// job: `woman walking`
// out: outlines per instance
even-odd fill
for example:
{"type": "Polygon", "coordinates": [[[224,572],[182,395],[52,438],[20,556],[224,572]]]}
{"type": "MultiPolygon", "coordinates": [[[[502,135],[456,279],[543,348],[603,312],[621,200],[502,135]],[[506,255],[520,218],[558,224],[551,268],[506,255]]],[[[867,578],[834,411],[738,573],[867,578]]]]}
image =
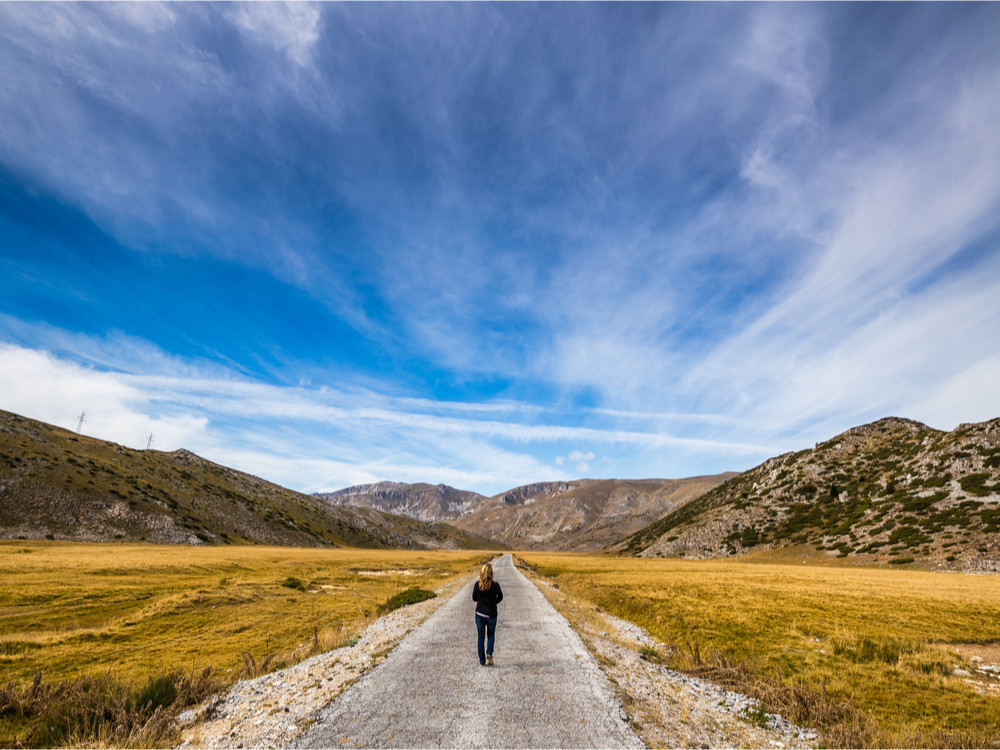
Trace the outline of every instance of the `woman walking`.
{"type": "Polygon", "coordinates": [[[497,604],[504,598],[499,583],[493,579],[493,569],[490,563],[485,563],[482,567],[479,580],[473,587],[472,599],[477,602],[475,616],[477,629],[479,662],[483,666],[493,666],[493,654],[498,613],[497,604]],[[484,649],[484,635],[486,640],[484,649]]]}

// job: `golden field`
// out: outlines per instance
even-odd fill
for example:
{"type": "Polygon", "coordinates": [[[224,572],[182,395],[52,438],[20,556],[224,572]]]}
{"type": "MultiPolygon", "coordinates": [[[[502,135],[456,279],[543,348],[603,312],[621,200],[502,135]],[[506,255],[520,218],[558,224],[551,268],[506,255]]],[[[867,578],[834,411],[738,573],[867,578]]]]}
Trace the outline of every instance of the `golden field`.
{"type": "MultiPolygon", "coordinates": [[[[412,587],[434,588],[459,576],[471,576],[488,552],[133,545],[0,541],[0,744],[142,746],[169,744],[174,738],[164,718],[156,725],[155,705],[175,711],[233,680],[285,664],[348,641],[390,597],[412,587]],[[112,732],[151,697],[149,708],[120,736],[112,732]],[[197,671],[212,666],[211,680],[199,679],[197,671]],[[40,690],[30,686],[36,672],[45,680],[40,690]],[[55,686],[63,680],[74,685],[61,693],[55,686]]],[[[762,698],[766,709],[819,729],[825,746],[1000,747],[1000,685],[975,672],[975,666],[1000,663],[1000,577],[837,566],[813,559],[692,561],[525,552],[516,555],[572,597],[642,626],[670,647],[667,663],[762,698]],[[971,674],[955,675],[956,666],[971,674]]]]}
{"type": "Polygon", "coordinates": [[[972,670],[979,664],[1000,664],[1000,577],[795,563],[778,564],[751,560],[688,561],[675,559],[621,558],[526,552],[518,556],[556,583],[561,591],[641,626],[670,647],[669,664],[704,674],[762,695],[767,710],[797,712],[800,720],[815,720],[827,745],[1000,747],[1000,688],[972,670]],[[970,685],[954,668],[967,670],[978,686],[970,685]],[[849,711],[832,711],[830,704],[847,704],[849,711]]]}
{"type": "Polygon", "coordinates": [[[253,546],[181,546],[18,541],[0,543],[0,747],[164,747],[178,741],[174,716],[230,683],[297,662],[303,658],[353,641],[356,633],[383,610],[430,595],[427,591],[459,576],[475,574],[479,562],[494,556],[487,552],[284,548],[253,546]]]}
{"type": "Polygon", "coordinates": [[[277,548],[250,546],[175,546],[68,543],[4,542],[0,544],[0,668],[4,681],[30,678],[38,671],[49,681],[112,670],[117,676],[138,678],[167,670],[212,667],[218,677],[244,667],[243,651],[259,660],[267,653],[275,653],[278,661],[288,661],[316,647],[332,647],[360,628],[390,596],[410,587],[433,588],[460,574],[469,573],[488,553],[476,552],[277,548]]]}

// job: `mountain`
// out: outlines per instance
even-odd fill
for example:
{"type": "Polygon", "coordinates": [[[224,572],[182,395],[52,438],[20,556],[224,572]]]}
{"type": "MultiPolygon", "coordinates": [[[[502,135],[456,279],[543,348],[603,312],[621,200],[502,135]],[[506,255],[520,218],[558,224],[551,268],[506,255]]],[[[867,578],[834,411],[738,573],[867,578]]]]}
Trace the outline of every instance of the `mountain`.
{"type": "Polygon", "coordinates": [[[1000,418],[978,424],[964,424],[947,433],[907,419],[888,418],[847,431],[811,449],[778,456],[732,479],[612,547],[615,551],[644,556],[722,557],[754,550],[800,545],[837,557],[892,564],[920,561],[931,567],[961,570],[1000,570],[1000,418]]]}
{"type": "Polygon", "coordinates": [[[422,483],[415,484],[384,481],[378,483],[354,486],[331,493],[314,493],[314,497],[334,505],[365,507],[430,522],[439,521],[451,521],[480,507],[488,498],[475,492],[460,490],[442,484],[434,485],[422,483]]]}
{"type": "Polygon", "coordinates": [[[0,538],[42,538],[93,541],[115,540],[197,544],[207,543],[260,544],[287,546],[436,547],[489,548],[496,545],[443,524],[429,524],[364,508],[334,506],[307,495],[291,491],[254,476],[218,465],[185,450],[170,452],[131,449],[85,436],[0,410],[0,538]]]}
{"type": "Polygon", "coordinates": [[[732,474],[679,479],[611,480],[582,480],[532,484],[519,487],[489,498],[477,509],[453,522],[458,527],[469,532],[493,538],[513,548],[585,551],[599,550],[687,503],[729,478],[732,474]]]}

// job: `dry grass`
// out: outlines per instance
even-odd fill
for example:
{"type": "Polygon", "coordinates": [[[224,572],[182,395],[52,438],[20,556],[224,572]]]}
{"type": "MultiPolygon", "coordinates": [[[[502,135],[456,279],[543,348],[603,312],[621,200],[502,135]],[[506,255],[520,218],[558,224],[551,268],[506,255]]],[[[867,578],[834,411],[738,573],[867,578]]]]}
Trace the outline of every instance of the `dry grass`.
{"type": "Polygon", "coordinates": [[[59,682],[44,682],[40,673],[29,683],[10,682],[0,690],[0,747],[108,746],[113,747],[155,747],[175,739],[173,720],[182,709],[195,704],[216,691],[220,686],[212,677],[210,668],[199,672],[167,674],[149,677],[144,681],[123,681],[108,672],[59,682]]]}
{"type": "Polygon", "coordinates": [[[670,646],[670,664],[760,698],[769,711],[776,711],[801,724],[819,728],[829,746],[996,747],[1000,732],[1000,697],[980,695],[952,670],[967,659],[949,644],[994,644],[1000,642],[1000,577],[806,565],[778,565],[731,561],[692,561],[524,553],[520,556],[558,584],[560,590],[641,626],[670,646]]]}
{"type": "Polygon", "coordinates": [[[485,557],[482,552],[402,551],[244,547],[209,547],[21,542],[0,542],[0,669],[7,684],[0,700],[0,746],[74,744],[138,746],[161,742],[165,712],[199,687],[223,685],[285,666],[348,642],[391,597],[413,587],[433,588],[470,571],[485,557]],[[144,716],[136,699],[149,683],[174,684],[175,700],[144,716]],[[65,727],[42,731],[60,714],[68,718],[65,727]],[[286,585],[293,578],[301,585],[286,585]]]}

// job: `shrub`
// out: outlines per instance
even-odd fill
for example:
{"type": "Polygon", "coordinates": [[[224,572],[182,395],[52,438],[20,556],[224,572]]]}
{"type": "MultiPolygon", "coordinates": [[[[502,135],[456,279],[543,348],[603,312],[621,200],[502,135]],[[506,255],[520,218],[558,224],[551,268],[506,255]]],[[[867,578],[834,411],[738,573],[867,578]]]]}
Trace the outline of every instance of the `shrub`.
{"type": "Polygon", "coordinates": [[[742,712],[744,718],[752,724],[759,727],[763,727],[767,726],[768,720],[767,714],[760,706],[752,708],[750,707],[745,707],[742,712]]]}
{"type": "Polygon", "coordinates": [[[304,582],[297,578],[293,577],[289,577],[281,583],[281,586],[292,589],[301,590],[305,590],[306,586],[305,586],[304,582]]]}
{"type": "Polygon", "coordinates": [[[436,594],[432,591],[416,587],[412,587],[389,598],[384,604],[379,606],[378,610],[380,614],[384,614],[393,611],[402,607],[430,599],[435,598],[436,594]]]}
{"type": "Polygon", "coordinates": [[[134,709],[154,709],[171,705],[177,697],[177,687],[174,675],[158,675],[149,677],[145,685],[134,692],[132,704],[134,709]]]}
{"type": "Polygon", "coordinates": [[[638,654],[643,660],[655,663],[662,663],[663,660],[658,650],[651,647],[641,647],[638,652],[638,654]]]}
{"type": "Polygon", "coordinates": [[[987,485],[986,482],[991,476],[986,473],[974,473],[961,478],[959,481],[963,490],[969,494],[975,496],[987,496],[996,493],[999,488],[995,485],[987,485]]]}

